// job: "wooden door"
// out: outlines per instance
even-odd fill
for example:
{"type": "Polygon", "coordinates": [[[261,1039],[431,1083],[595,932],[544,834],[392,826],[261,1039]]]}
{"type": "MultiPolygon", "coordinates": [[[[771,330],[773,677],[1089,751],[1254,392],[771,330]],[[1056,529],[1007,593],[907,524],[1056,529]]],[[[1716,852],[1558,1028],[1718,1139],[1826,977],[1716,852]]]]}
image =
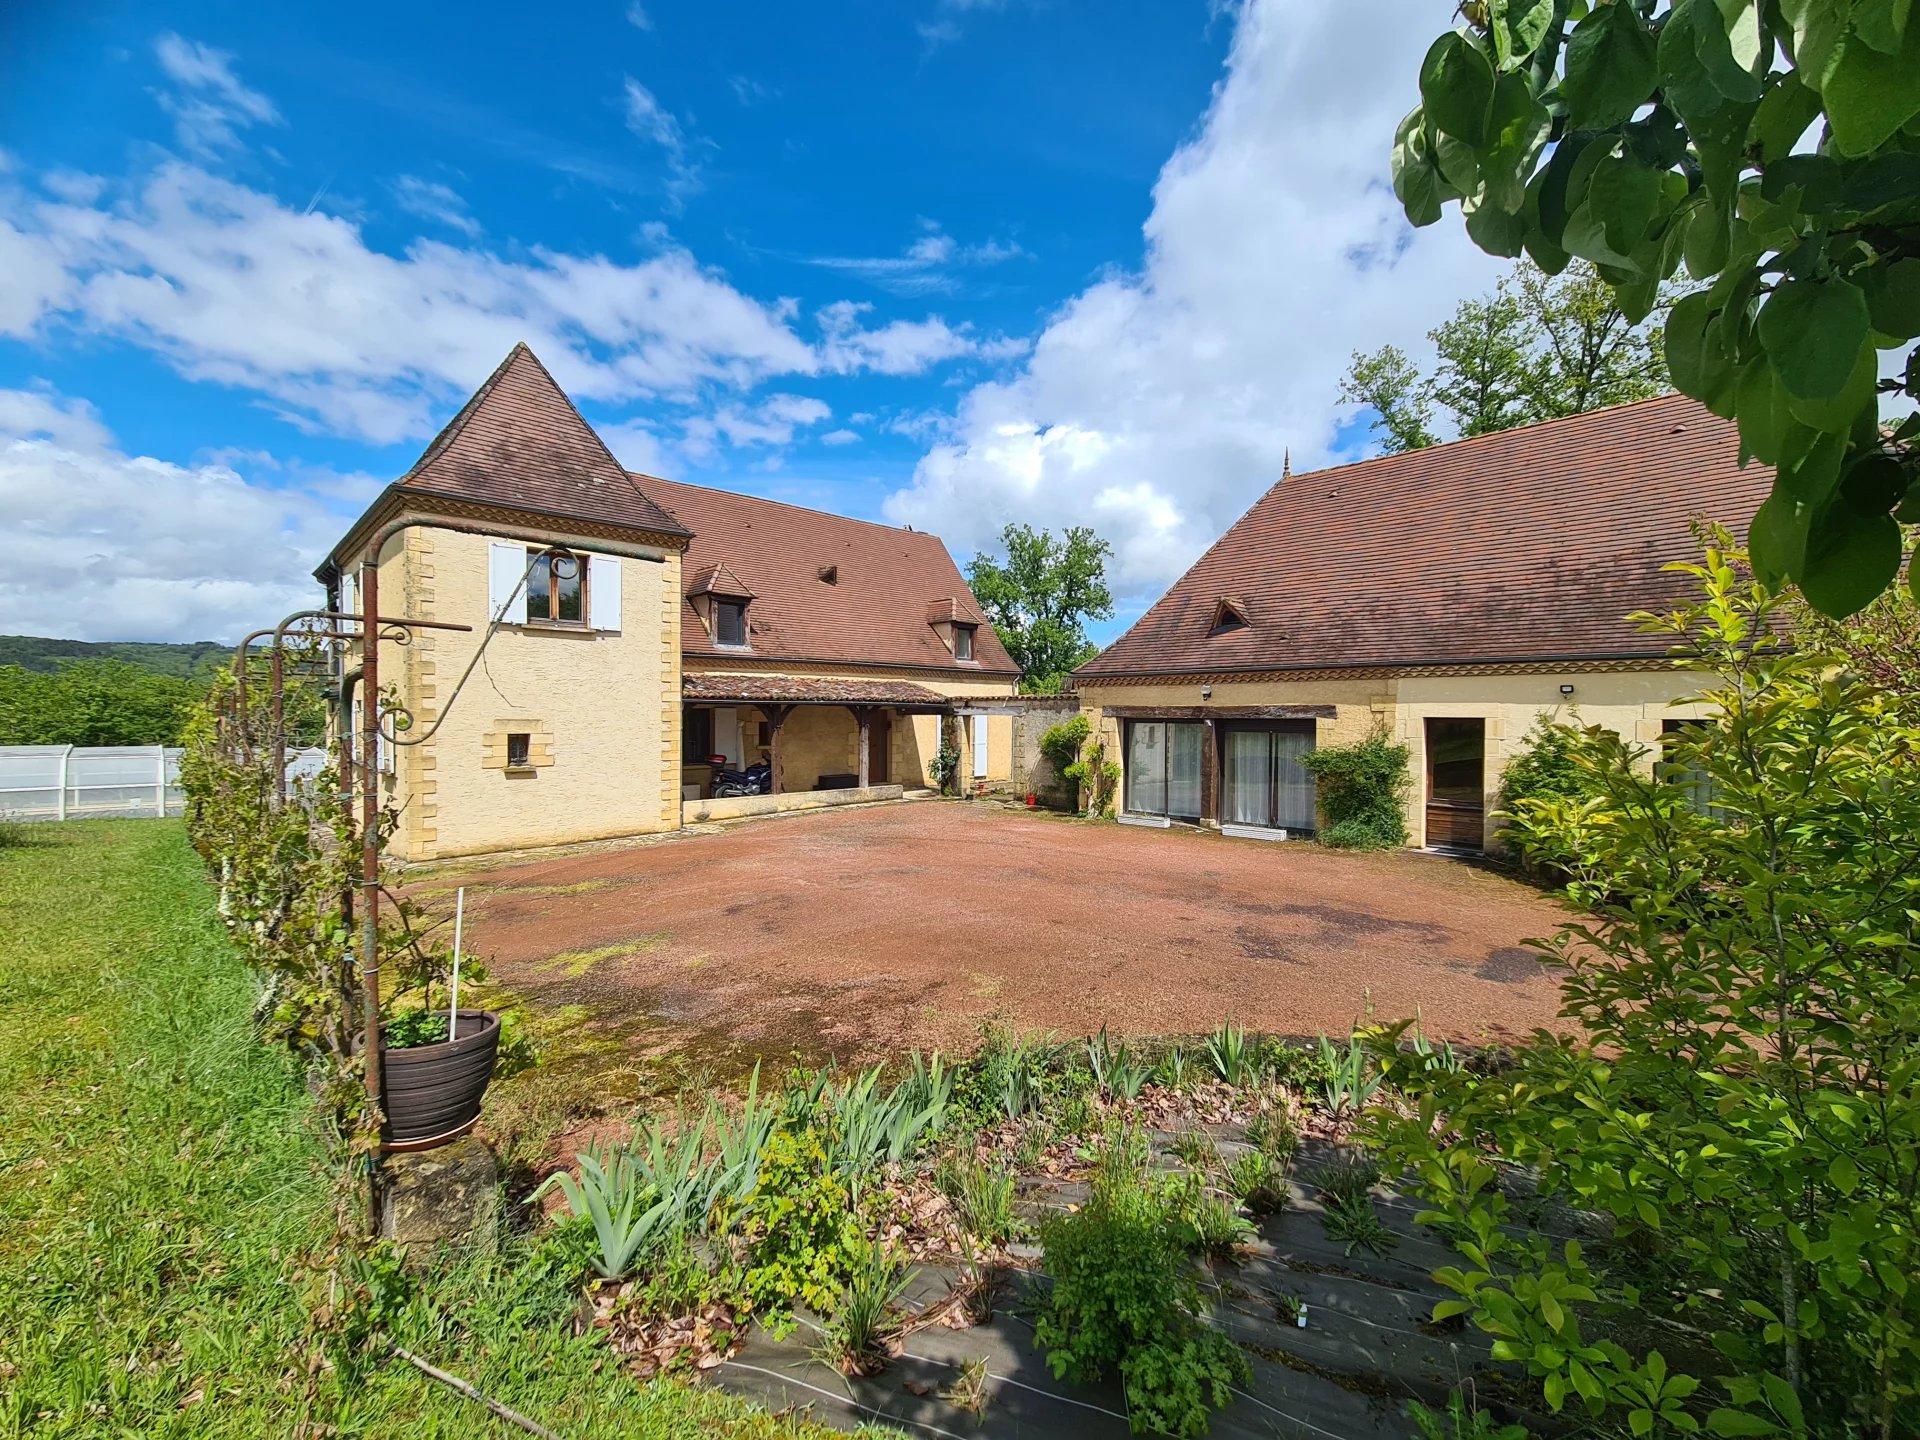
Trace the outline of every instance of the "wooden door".
{"type": "Polygon", "coordinates": [[[869,738],[869,784],[878,785],[890,783],[890,766],[891,725],[890,710],[880,709],[875,711],[870,723],[869,738]]]}
{"type": "Polygon", "coordinates": [[[1426,755],[1426,845],[1436,848],[1477,851],[1483,850],[1485,823],[1484,771],[1485,759],[1485,725],[1482,719],[1428,718],[1425,723],[1426,755]]]}

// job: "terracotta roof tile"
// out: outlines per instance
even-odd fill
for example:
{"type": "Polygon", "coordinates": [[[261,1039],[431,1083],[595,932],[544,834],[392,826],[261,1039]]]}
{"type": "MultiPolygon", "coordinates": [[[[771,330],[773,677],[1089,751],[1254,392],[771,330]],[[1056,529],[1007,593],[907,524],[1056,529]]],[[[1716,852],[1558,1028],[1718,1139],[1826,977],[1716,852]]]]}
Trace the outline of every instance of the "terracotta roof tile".
{"type": "Polygon", "coordinates": [[[682,527],[638,488],[530,349],[519,342],[398,483],[401,489],[532,510],[674,535],[684,534],[682,527]]]}
{"type": "Polygon", "coordinates": [[[710,594],[732,599],[752,600],[756,596],[724,562],[701,566],[689,571],[684,588],[687,596],[710,594]]]}
{"type": "Polygon", "coordinates": [[[1124,635],[1076,673],[1082,677],[1458,661],[1662,656],[1666,640],[1637,633],[1625,614],[1676,604],[1690,582],[1660,567],[1698,555],[1689,522],[1702,517],[1743,529],[1771,485],[1771,470],[1758,464],[1739,467],[1737,428],[1685,397],[1670,396],[1284,479],[1263,497],[1124,635]],[[1223,600],[1236,600],[1251,624],[1210,635],[1223,600]]]}
{"type": "MultiPolygon", "coordinates": [[[[975,639],[976,663],[957,662],[926,618],[931,603],[944,599],[977,613],[977,604],[944,544],[934,535],[832,515],[755,497],[644,476],[633,477],[650,498],[671,512],[693,536],[685,560],[688,587],[722,564],[755,596],[749,610],[752,652],[758,658],[938,668],[960,674],[1017,675],[1017,668],[990,627],[982,624],[975,639]]],[[[683,604],[683,651],[689,655],[739,655],[715,648],[691,603],[683,604]]]]}

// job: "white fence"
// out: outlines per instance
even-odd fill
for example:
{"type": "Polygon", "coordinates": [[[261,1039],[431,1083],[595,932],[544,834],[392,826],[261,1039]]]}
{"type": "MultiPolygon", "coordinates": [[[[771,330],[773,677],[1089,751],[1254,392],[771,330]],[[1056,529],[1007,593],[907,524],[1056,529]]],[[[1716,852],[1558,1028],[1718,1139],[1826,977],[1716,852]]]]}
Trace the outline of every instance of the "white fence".
{"type": "MultiPolygon", "coordinates": [[[[183,814],[184,797],[177,780],[181,750],[169,747],[0,746],[0,819],[36,821],[102,817],[151,817],[183,814]]],[[[290,779],[311,778],[324,764],[325,752],[317,748],[290,750],[287,768],[290,779]]]]}

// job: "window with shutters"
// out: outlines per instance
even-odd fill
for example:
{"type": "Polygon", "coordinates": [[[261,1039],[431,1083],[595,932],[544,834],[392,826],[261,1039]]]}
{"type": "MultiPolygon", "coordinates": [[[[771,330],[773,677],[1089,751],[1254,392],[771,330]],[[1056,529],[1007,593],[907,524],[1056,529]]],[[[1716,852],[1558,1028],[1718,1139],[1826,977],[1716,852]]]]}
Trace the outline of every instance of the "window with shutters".
{"type": "Polygon", "coordinates": [[[588,613],[588,567],[583,557],[562,548],[541,552],[528,551],[533,560],[526,582],[527,618],[530,623],[585,625],[588,613]]]}

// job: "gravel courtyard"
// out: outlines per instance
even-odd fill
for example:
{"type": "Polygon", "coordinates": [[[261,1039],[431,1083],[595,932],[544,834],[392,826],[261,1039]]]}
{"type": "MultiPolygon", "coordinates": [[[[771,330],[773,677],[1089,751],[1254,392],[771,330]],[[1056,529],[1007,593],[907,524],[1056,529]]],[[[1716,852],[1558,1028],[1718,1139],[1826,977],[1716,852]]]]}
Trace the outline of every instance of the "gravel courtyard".
{"type": "Polygon", "coordinates": [[[978,804],[926,802],[799,815],[660,840],[423,877],[413,888],[437,910],[450,910],[454,884],[466,884],[468,944],[515,999],[653,1055],[690,1050],[713,1059],[870,1058],[911,1046],[967,1047],[984,1020],[1075,1036],[1099,1030],[1146,1035],[1202,1032],[1227,1017],[1263,1032],[1342,1035],[1370,1003],[1380,1019],[1422,1012],[1429,1033],[1471,1042],[1508,1040],[1555,1019],[1556,985],[1522,943],[1555,930],[1561,910],[1527,887],[1461,863],[1419,854],[1353,855],[1197,833],[1092,824],[978,804]]]}

